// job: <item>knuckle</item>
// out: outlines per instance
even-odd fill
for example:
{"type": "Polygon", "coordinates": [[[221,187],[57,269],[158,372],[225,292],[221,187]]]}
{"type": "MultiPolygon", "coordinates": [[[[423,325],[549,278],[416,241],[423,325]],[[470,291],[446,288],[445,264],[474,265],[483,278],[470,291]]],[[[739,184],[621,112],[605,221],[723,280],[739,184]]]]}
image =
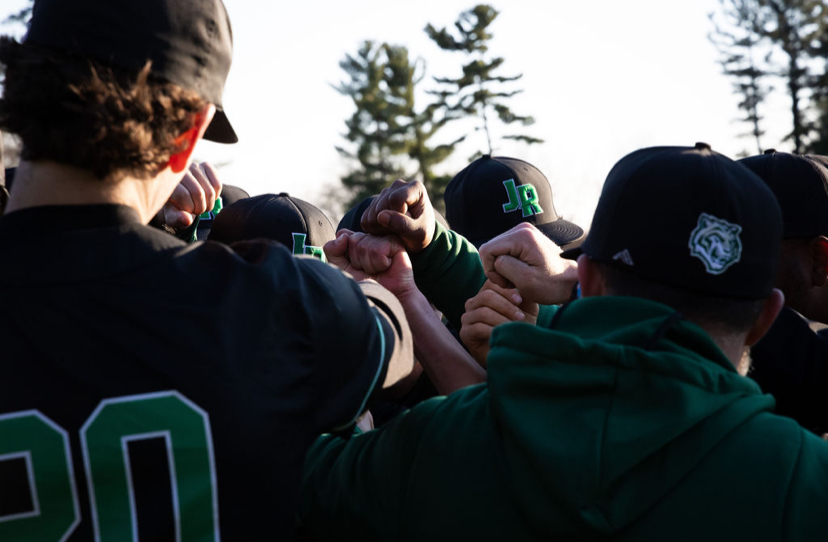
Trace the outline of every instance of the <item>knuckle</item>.
{"type": "Polygon", "coordinates": [[[492,303],[496,300],[496,295],[494,291],[490,289],[487,289],[479,294],[484,302],[491,304],[492,303]]]}

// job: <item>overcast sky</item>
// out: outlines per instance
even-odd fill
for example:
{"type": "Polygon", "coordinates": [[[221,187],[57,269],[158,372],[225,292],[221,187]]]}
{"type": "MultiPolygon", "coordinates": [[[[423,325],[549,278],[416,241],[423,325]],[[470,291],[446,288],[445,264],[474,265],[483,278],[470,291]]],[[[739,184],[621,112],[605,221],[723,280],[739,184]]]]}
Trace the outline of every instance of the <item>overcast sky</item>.
{"type": "MultiPolygon", "coordinates": [[[[697,141],[708,142],[718,151],[732,156],[745,149],[755,153],[752,140],[736,137],[747,128],[733,121],[738,114],[730,81],[720,73],[716,51],[708,41],[708,13],[717,8],[718,0],[639,0],[543,1],[514,0],[492,3],[501,13],[492,26],[491,54],[504,57],[503,75],[522,73],[522,94],[511,103],[515,113],[533,115],[537,121],[527,132],[546,141],[539,146],[499,143],[495,154],[518,157],[533,163],[551,179],[558,213],[588,228],[605,175],[618,159],[637,148],[654,145],[692,145],[697,141]]],[[[235,51],[224,99],[225,109],[241,140],[237,145],[202,144],[195,154],[222,165],[223,181],[243,187],[253,194],[285,191],[319,205],[347,167],[334,147],[343,144],[344,121],[353,111],[351,102],[331,88],[343,78],[338,62],[367,38],[408,46],[411,56],[425,59],[429,75],[455,76],[463,57],[440,51],[423,33],[424,25],[450,26],[460,12],[473,7],[474,1],[426,0],[415,1],[355,0],[288,2],[253,2],[249,0],[225,0],[234,30],[235,51]]],[[[767,133],[763,145],[789,151],[791,145],[779,141],[788,130],[787,101],[781,94],[765,107],[767,133]]],[[[465,166],[470,155],[483,148],[484,140],[472,138],[439,172],[454,174],[465,166]]],[[[24,0],[0,0],[0,13],[10,13],[25,4],[24,0]]]]}

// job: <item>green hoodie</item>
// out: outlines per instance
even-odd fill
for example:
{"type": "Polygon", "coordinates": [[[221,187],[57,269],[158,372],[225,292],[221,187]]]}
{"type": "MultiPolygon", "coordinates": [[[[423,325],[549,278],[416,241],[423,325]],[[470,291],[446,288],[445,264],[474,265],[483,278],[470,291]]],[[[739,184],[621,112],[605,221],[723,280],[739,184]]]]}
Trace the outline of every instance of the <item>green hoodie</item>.
{"type": "Polygon", "coordinates": [[[562,312],[553,330],[513,323],[496,328],[492,338],[488,382],[422,404],[380,429],[348,440],[323,435],[308,453],[301,505],[304,529],[312,537],[377,540],[515,540],[538,539],[575,540],[824,540],[828,531],[828,444],[799,428],[794,421],[772,415],[773,399],[738,373],[704,331],[693,324],[671,318],[673,311],[665,306],[636,298],[604,297],[575,301],[562,312]]]}

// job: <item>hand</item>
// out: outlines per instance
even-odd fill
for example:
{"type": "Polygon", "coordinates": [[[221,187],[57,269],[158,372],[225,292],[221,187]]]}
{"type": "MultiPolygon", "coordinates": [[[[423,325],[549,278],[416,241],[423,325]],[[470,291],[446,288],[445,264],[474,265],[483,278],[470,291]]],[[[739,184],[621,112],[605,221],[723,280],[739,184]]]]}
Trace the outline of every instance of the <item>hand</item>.
{"type": "Polygon", "coordinates": [[[164,215],[166,224],[174,229],[186,228],[192,225],[196,216],[213,209],[217,198],[221,195],[222,184],[214,167],[206,161],[201,164],[191,164],[189,169],[173,192],[168,201],[163,207],[164,215]]]}
{"type": "Polygon", "coordinates": [[[435,215],[425,187],[420,181],[408,182],[398,179],[390,187],[383,190],[373,201],[363,214],[361,220],[361,226],[366,233],[377,235],[397,234],[409,252],[416,253],[421,251],[431,243],[435,229],[435,215]]]}
{"type": "Polygon", "coordinates": [[[517,290],[498,286],[490,281],[486,281],[478,294],[466,302],[466,311],[461,318],[462,326],[460,333],[461,340],[481,366],[486,367],[486,361],[490,348],[489,344],[491,333],[496,326],[511,322],[524,322],[532,324],[536,323],[539,308],[537,304],[523,299],[517,290]]]}
{"type": "Polygon", "coordinates": [[[527,223],[521,223],[505,233],[482,245],[479,252],[486,276],[495,284],[504,288],[515,287],[524,298],[542,304],[559,304],[567,302],[570,298],[572,290],[578,280],[576,262],[561,258],[561,249],[532,225],[527,223]]]}
{"type": "Polygon", "coordinates": [[[351,275],[355,281],[360,281],[370,279],[370,275],[362,270],[351,265],[348,255],[348,241],[351,236],[356,234],[350,230],[343,229],[336,232],[336,239],[326,243],[323,247],[328,263],[351,275]]]}
{"type": "Polygon", "coordinates": [[[355,280],[374,279],[400,299],[416,291],[410,259],[399,239],[394,236],[378,237],[362,233],[355,233],[348,230],[339,230],[337,239],[326,244],[324,248],[329,261],[338,267],[354,276],[355,280]]]}

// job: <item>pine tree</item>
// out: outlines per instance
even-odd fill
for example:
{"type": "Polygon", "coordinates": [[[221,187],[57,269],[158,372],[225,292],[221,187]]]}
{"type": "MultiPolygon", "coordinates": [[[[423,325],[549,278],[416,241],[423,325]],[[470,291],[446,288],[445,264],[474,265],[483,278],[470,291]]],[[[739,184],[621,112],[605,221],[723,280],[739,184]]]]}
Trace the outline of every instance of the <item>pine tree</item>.
{"type": "Polygon", "coordinates": [[[34,0],[29,0],[29,5],[23,7],[19,11],[8,16],[3,20],[3,24],[11,24],[20,23],[27,26],[31,18],[33,7],[34,0]]]}
{"type": "MultiPolygon", "coordinates": [[[[523,90],[504,90],[512,83],[520,79],[523,75],[504,76],[497,73],[506,59],[488,56],[488,45],[493,36],[488,28],[498,15],[498,11],[491,6],[482,4],[460,14],[454,25],[454,32],[446,28],[437,29],[429,23],[425,29],[427,35],[444,51],[464,53],[469,61],[462,66],[462,75],[455,78],[435,76],[434,80],[441,88],[432,92],[450,119],[463,116],[480,118],[481,126],[477,127],[485,132],[488,154],[494,153],[492,122],[493,113],[504,125],[519,124],[527,127],[535,122],[531,116],[521,116],[514,113],[506,102],[523,90]]],[[[503,139],[522,141],[528,144],[542,143],[543,140],[524,134],[502,135],[503,139]]]]}
{"type": "Polygon", "coordinates": [[[758,108],[772,88],[763,84],[768,75],[764,68],[769,63],[769,52],[760,62],[756,60],[757,50],[764,38],[757,32],[757,20],[758,6],[756,0],[720,0],[721,8],[720,18],[711,12],[710,17],[715,29],[708,36],[719,52],[722,72],[733,79],[733,93],[740,96],[739,108],[744,112],[744,116],[736,120],[750,124],[750,131],[739,136],[752,136],[755,140],[757,152],[762,154],[761,136],[765,134],[761,127],[762,118],[758,108]]]}
{"type": "Polygon", "coordinates": [[[352,195],[349,206],[366,197],[375,194],[399,177],[419,178],[425,185],[438,210],[442,208],[442,195],[451,177],[436,173],[435,168],[449,157],[464,136],[447,143],[433,144],[433,140],[443,127],[455,117],[434,101],[422,108],[415,99],[417,86],[423,79],[426,66],[422,60],[412,60],[405,46],[364,42],[356,56],[347,55],[341,66],[349,77],[335,89],[354,100],[355,112],[346,123],[349,132],[344,136],[357,147],[356,153],[338,146],[339,153],[359,163],[341,180],[352,195]],[[414,174],[407,176],[408,166],[417,166],[414,174]]]}
{"type": "Polygon", "coordinates": [[[815,112],[816,117],[813,126],[813,135],[806,148],[807,152],[824,155],[828,154],[828,7],[822,2],[817,2],[810,18],[814,27],[809,45],[809,54],[816,63],[821,65],[821,72],[811,77],[810,81],[811,95],[811,105],[815,112]]]}
{"type": "Polygon", "coordinates": [[[436,208],[444,212],[442,196],[452,176],[436,174],[435,168],[445,161],[454,151],[458,144],[464,140],[464,135],[450,142],[432,145],[431,141],[448,123],[458,117],[443,107],[439,101],[432,101],[422,108],[415,101],[416,88],[424,79],[425,63],[421,60],[411,62],[407,48],[398,46],[387,46],[387,82],[393,98],[405,111],[403,117],[407,132],[406,152],[417,166],[417,175],[425,186],[436,208]]]}
{"type": "Polygon", "coordinates": [[[792,130],[786,138],[793,140],[794,152],[799,153],[805,150],[806,138],[813,129],[813,124],[809,122],[805,113],[809,97],[809,91],[813,78],[809,71],[808,61],[812,51],[810,46],[819,36],[819,25],[816,18],[820,12],[824,11],[823,0],[759,0],[756,22],[756,29],[759,34],[765,37],[782,52],[786,62],[778,74],[785,80],[786,89],[791,100],[792,130]]]}
{"type": "Polygon", "coordinates": [[[401,157],[407,150],[407,127],[400,123],[406,112],[406,104],[401,101],[399,89],[390,88],[388,84],[388,45],[365,41],[355,56],[349,55],[339,64],[349,78],[334,88],[339,92],[351,98],[356,110],[346,122],[348,131],[344,136],[356,149],[336,148],[346,158],[358,162],[341,180],[352,196],[347,205],[352,206],[367,197],[378,193],[396,179],[406,177],[406,171],[401,157]]]}

